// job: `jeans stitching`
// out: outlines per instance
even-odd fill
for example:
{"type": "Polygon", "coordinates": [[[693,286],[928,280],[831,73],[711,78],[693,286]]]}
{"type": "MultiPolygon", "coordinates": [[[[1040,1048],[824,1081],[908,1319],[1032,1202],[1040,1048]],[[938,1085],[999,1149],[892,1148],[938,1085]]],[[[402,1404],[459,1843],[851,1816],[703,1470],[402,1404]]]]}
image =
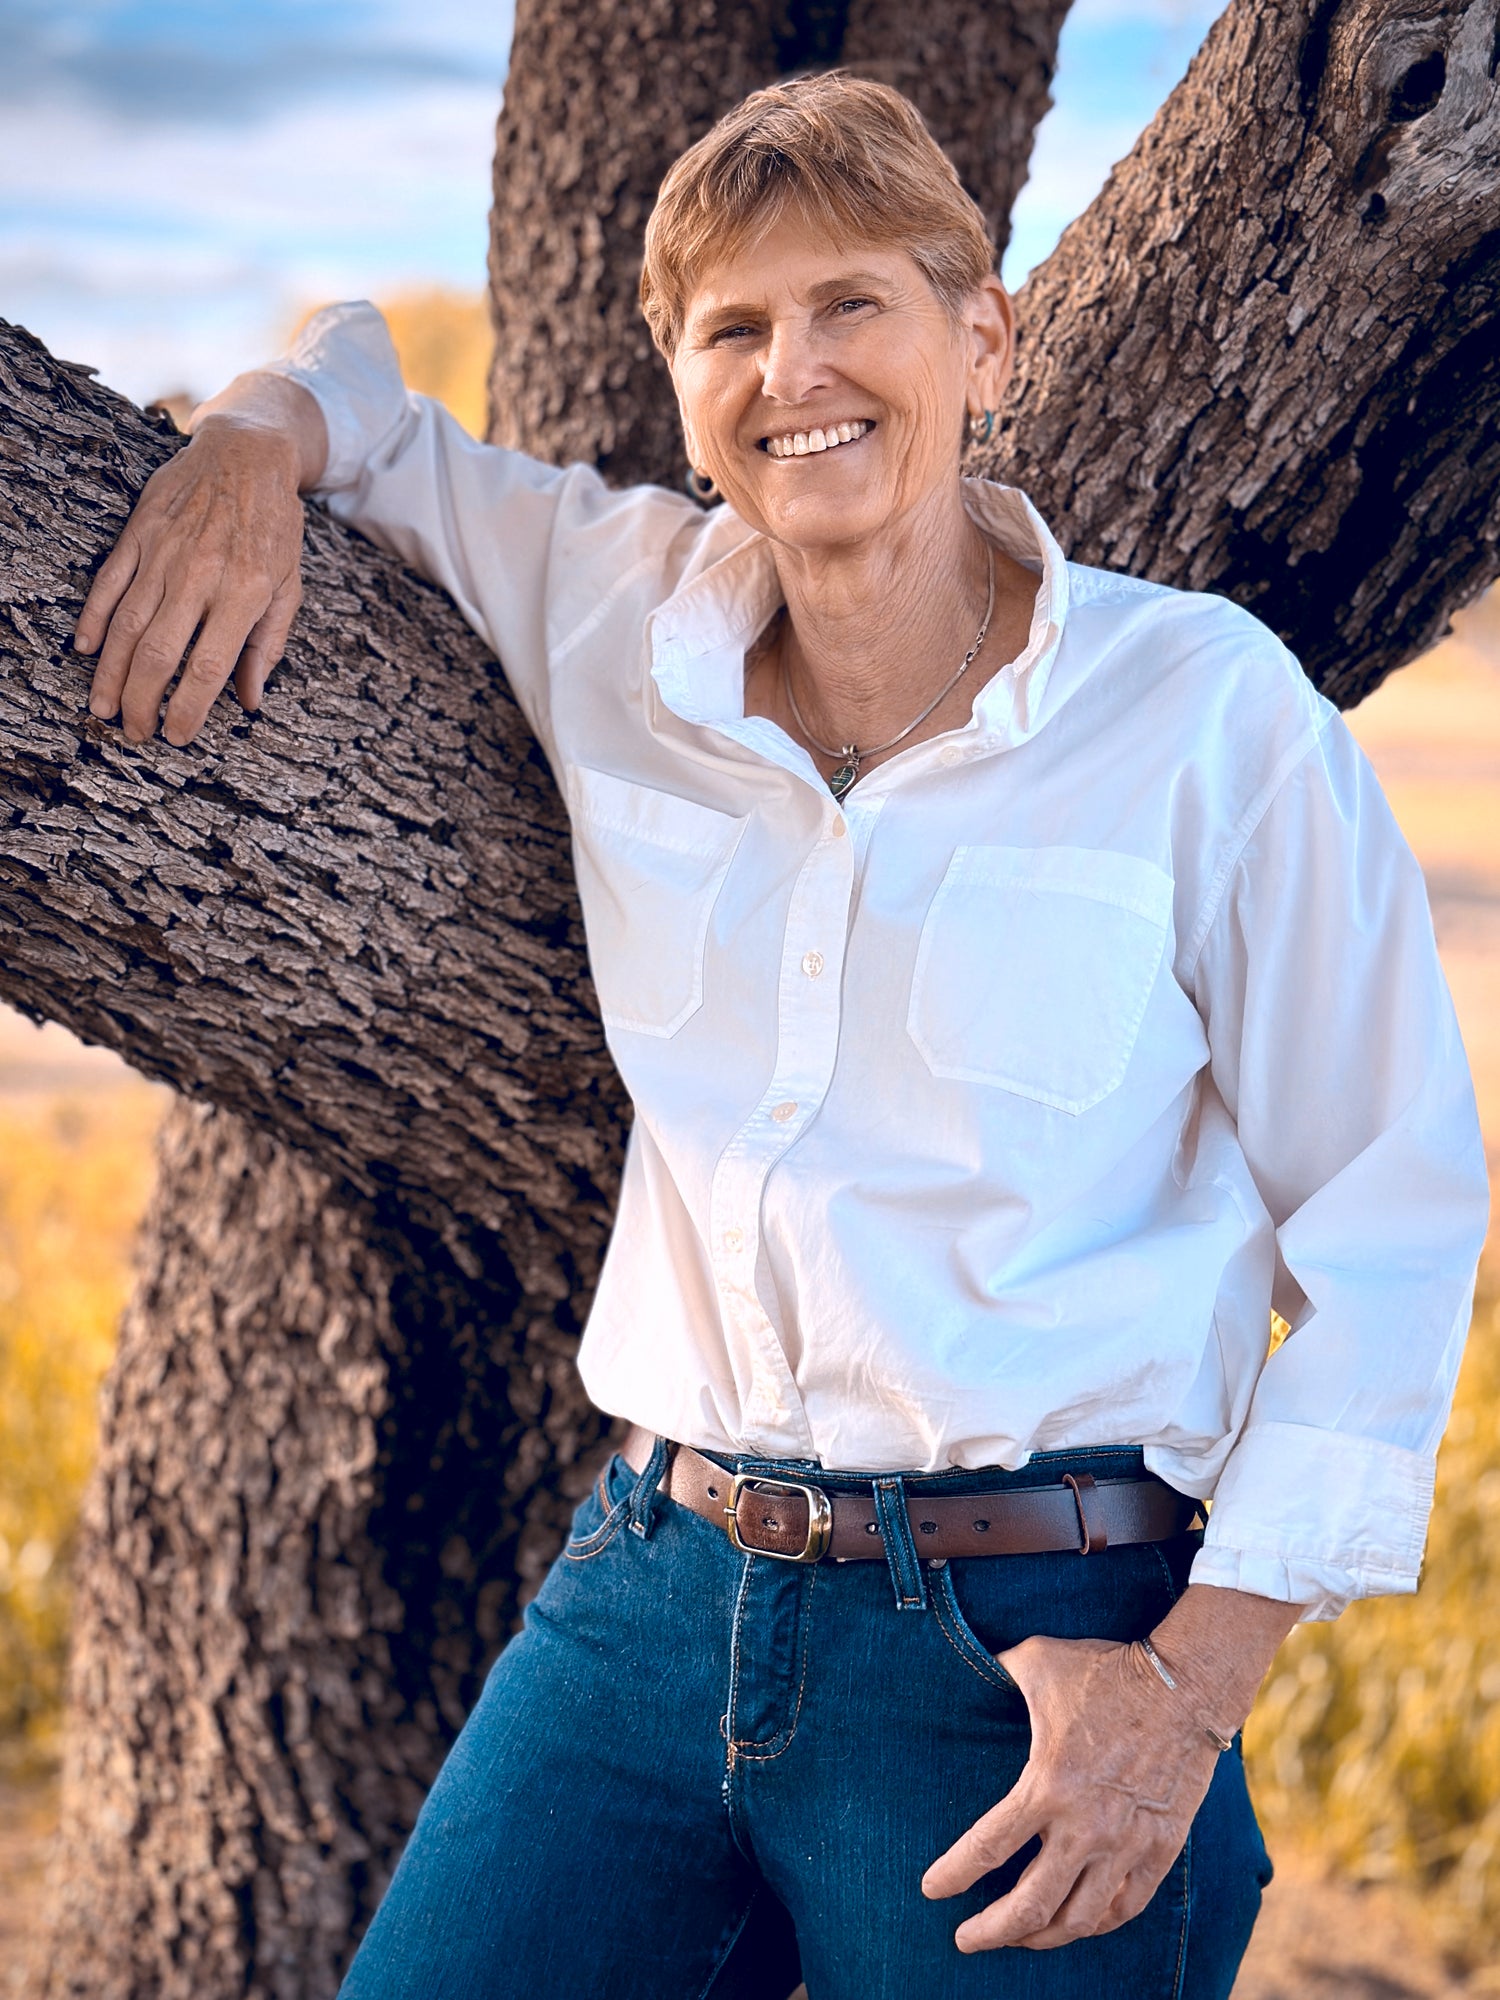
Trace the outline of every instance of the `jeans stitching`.
{"type": "Polygon", "coordinates": [[[1015,1680],[979,1644],[977,1637],[969,1629],[958,1606],[950,1569],[946,1564],[940,1573],[937,1587],[932,1593],[932,1602],[940,1629],[959,1658],[986,1684],[1009,1694],[1017,1691],[1015,1680]]]}
{"type": "Polygon", "coordinates": [[[888,1561],[898,1602],[902,1609],[926,1609],[925,1583],[911,1535],[903,1480],[898,1478],[874,1480],[877,1520],[882,1526],[888,1561]],[[914,1568],[915,1590],[909,1589],[905,1572],[914,1568]]]}
{"type": "Polygon", "coordinates": [[[811,1596],[817,1581],[817,1566],[809,1566],[806,1583],[799,1604],[800,1676],[790,1719],[772,1736],[754,1743],[741,1743],[737,1738],[732,1747],[737,1757],[746,1761],[773,1761],[789,1748],[797,1730],[806,1685],[810,1650],[811,1596]],[[783,1738],[775,1750],[765,1747],[783,1738]]]}
{"type": "Polygon", "coordinates": [[[733,1728],[739,1693],[741,1648],[746,1602],[751,1575],[752,1557],[745,1555],[740,1557],[741,1573],[736,1592],[731,1628],[730,1678],[723,1723],[726,1746],[724,1777],[721,1792],[732,1842],[745,1858],[758,1866],[752,1844],[743,1825],[734,1777],[740,1754],[733,1728]]]}
{"type": "Polygon", "coordinates": [[[1160,1568],[1168,1591],[1170,1603],[1175,1606],[1178,1599],[1178,1592],[1175,1577],[1158,1543],[1152,1543],[1150,1546],[1160,1568]]]}
{"type": "Polygon", "coordinates": [[[1190,1826],[1182,1855],[1182,1911],[1176,1974],[1173,1987],[1172,2000],[1182,2000],[1185,1975],[1191,1898],[1191,1851],[1193,1834],[1190,1826]]]}
{"type": "Polygon", "coordinates": [[[752,1890],[741,1915],[730,1935],[712,1963],[707,1979],[693,2000],[708,2000],[716,1981],[743,1934],[755,1905],[759,1890],[752,1890]]]}
{"type": "Polygon", "coordinates": [[[627,1515],[629,1503],[627,1498],[616,1503],[613,1509],[590,1535],[575,1543],[565,1544],[562,1554],[570,1562],[581,1563],[592,1559],[603,1552],[616,1537],[627,1515]]]}

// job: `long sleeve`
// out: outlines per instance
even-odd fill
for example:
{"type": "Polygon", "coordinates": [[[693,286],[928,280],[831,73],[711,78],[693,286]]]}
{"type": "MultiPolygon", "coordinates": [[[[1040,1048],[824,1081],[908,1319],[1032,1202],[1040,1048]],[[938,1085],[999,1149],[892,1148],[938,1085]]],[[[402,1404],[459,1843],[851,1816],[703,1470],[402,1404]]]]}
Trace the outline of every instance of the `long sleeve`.
{"type": "Polygon", "coordinates": [[[1293,1331],[1264,1366],[1248,1416],[1218,1484],[1196,1580],[1307,1604],[1309,1617],[1333,1616],[1352,1598],[1416,1589],[1438,1450],[1457,1375],[1488,1212],[1485,1165],[1471,1080],[1433,935],[1422,875],[1357,744],[1331,709],[1316,742],[1280,788],[1233,863],[1197,963],[1195,997],[1209,1033],[1212,1079],[1237,1124],[1242,1149],[1276,1233],[1275,1305],[1293,1331]]]}
{"type": "Polygon", "coordinates": [[[604,618],[621,591],[634,589],[641,598],[638,616],[669,592],[705,517],[687,499],[650,486],[614,491],[588,466],[559,469],[473,439],[439,404],[406,390],[385,321],[373,305],[359,302],[328,307],[312,317],[288,354],[267,367],[313,393],[328,425],[329,459],[316,493],[335,515],[445,588],[467,620],[495,650],[532,725],[556,761],[548,682],[548,661],[584,624],[604,618]]]}

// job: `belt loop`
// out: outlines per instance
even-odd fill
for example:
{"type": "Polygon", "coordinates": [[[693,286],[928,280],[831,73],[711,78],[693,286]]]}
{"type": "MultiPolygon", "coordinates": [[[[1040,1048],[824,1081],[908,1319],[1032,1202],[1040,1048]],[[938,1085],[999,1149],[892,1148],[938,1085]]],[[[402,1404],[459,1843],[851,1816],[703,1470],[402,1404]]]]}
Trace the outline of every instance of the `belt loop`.
{"type": "Polygon", "coordinates": [[[627,1519],[632,1532],[643,1539],[649,1536],[653,1525],[656,1494],[666,1470],[673,1446],[668,1439],[657,1435],[651,1453],[633,1489],[627,1504],[627,1519]]]}
{"type": "Polygon", "coordinates": [[[904,1483],[899,1476],[879,1477],[873,1481],[874,1502],[898,1610],[926,1610],[928,1601],[924,1574],[916,1549],[908,1513],[904,1483]]]}

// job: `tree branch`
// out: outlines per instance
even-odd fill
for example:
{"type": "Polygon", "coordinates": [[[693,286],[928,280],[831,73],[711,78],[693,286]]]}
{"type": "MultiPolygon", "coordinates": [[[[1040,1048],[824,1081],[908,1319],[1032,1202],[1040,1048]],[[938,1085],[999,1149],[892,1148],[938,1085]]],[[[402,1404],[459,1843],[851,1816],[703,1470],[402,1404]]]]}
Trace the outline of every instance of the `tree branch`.
{"type": "Polygon", "coordinates": [[[89,667],[70,652],[71,627],[87,583],[145,479],[175,444],[131,406],[0,321],[0,925],[0,994],[32,1015],[57,1019],[153,1076],[276,1131],[361,1194],[390,1190],[504,1233],[524,1281],[527,1218],[604,1227],[614,1191],[624,1099],[605,1052],[585,960],[562,806],[545,763],[492,659],[441,594],[311,507],[304,612],[258,718],[219,702],[200,740],[180,751],[158,738],[138,748],[86,712],[89,667]]]}
{"type": "Polygon", "coordinates": [[[1021,292],[1022,350],[1018,379],[991,465],[1029,491],[1075,558],[1233,597],[1279,631],[1329,698],[1348,707],[1443,633],[1450,615],[1500,572],[1500,98],[1493,0],[1232,0],[1180,86],[1106,188],[1021,292]]]}

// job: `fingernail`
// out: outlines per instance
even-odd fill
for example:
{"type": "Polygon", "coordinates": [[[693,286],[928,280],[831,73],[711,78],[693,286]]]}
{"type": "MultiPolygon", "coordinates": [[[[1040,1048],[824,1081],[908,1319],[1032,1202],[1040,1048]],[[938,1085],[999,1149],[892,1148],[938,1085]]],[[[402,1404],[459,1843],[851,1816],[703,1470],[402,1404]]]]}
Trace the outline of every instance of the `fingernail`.
{"type": "Polygon", "coordinates": [[[108,719],[113,711],[110,705],[101,697],[91,697],[89,703],[89,712],[96,717],[102,719],[108,719]]]}

